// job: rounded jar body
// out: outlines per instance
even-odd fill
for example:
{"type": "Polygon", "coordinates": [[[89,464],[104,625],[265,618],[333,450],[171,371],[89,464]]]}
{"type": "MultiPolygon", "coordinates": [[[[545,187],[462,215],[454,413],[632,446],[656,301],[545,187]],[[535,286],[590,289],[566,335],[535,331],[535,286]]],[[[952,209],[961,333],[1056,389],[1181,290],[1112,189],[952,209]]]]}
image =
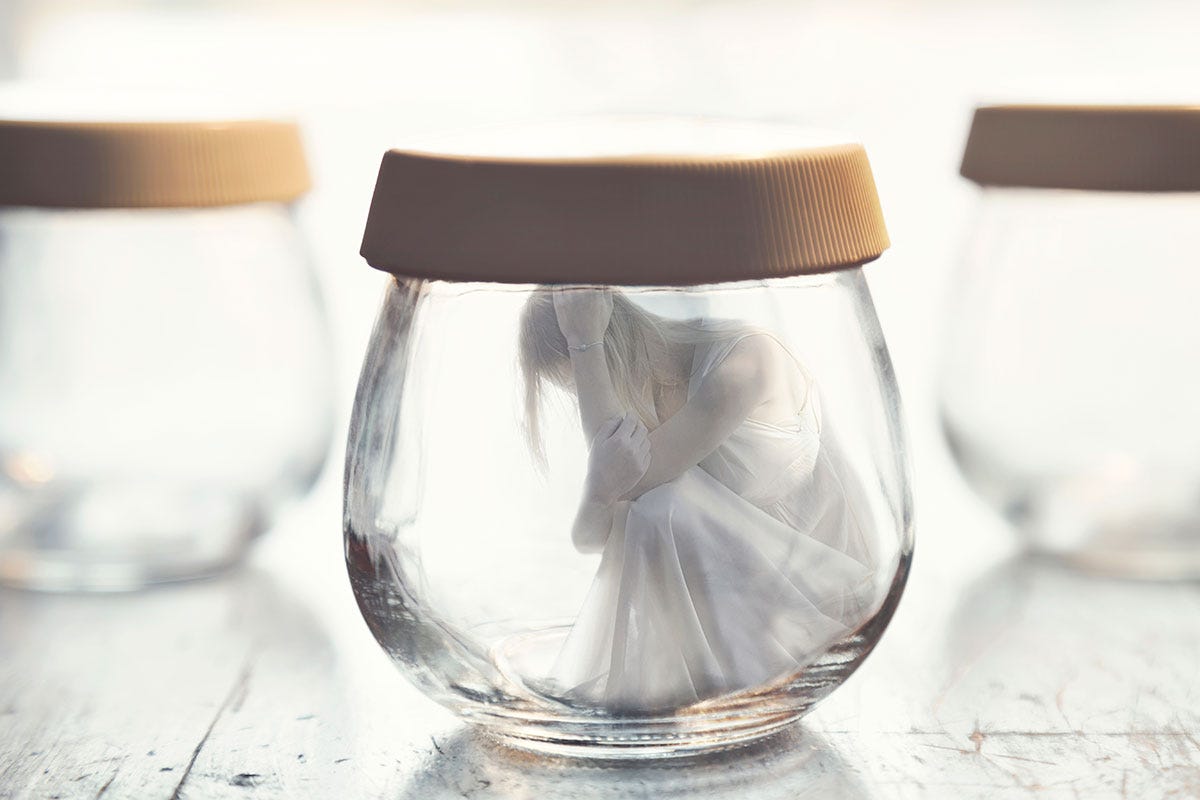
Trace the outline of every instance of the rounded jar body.
{"type": "Polygon", "coordinates": [[[1194,412],[1200,403],[1200,382],[1192,366],[1200,349],[1200,333],[1192,307],[1200,282],[1191,246],[1200,204],[1197,193],[1136,193],[987,187],[980,210],[954,296],[941,391],[942,424],[953,452],[970,483],[1019,527],[1031,548],[1100,571],[1153,578],[1200,574],[1200,422],[1194,412]]]}
{"type": "Polygon", "coordinates": [[[904,442],[892,369],[860,268],[814,275],[685,287],[507,285],[393,278],[361,374],[347,454],[345,517],[346,560],[360,609],[376,638],[403,672],[431,698],[521,747],[602,757],[679,755],[756,738],[796,719],[847,678],[874,646],[900,597],[912,551],[911,511],[904,442]],[[632,413],[608,418],[604,397],[632,413]]]}
{"type": "Polygon", "coordinates": [[[323,464],[331,432],[330,351],[327,328],[303,244],[288,207],[280,202],[208,208],[144,209],[0,209],[0,560],[0,578],[12,584],[51,589],[122,589],[208,574],[237,560],[285,500],[308,488],[323,464]]]}

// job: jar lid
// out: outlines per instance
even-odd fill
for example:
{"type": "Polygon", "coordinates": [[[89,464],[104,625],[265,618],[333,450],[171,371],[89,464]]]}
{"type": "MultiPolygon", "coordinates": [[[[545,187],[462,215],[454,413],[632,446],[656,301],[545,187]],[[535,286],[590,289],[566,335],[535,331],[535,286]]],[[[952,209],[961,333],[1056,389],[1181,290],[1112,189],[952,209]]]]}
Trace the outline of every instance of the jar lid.
{"type": "Polygon", "coordinates": [[[1109,191],[1158,192],[1200,190],[1200,106],[1087,106],[1007,105],[976,108],[960,172],[965,177],[979,185],[1109,191]]]}
{"type": "MultiPolygon", "coordinates": [[[[750,137],[754,150],[740,152],[728,141],[748,138],[704,121],[677,121],[664,127],[660,121],[651,126],[638,123],[589,128],[593,143],[570,148],[522,146],[506,153],[482,148],[461,152],[389,151],[383,158],[360,252],[371,266],[397,275],[449,280],[513,283],[594,283],[624,285],[689,285],[831,271],[872,261],[890,245],[866,152],[859,144],[810,144],[795,136],[750,137]],[[639,138],[648,130],[662,135],[639,138]]],[[[550,139],[575,141],[558,130],[550,139]]]]}
{"type": "Polygon", "coordinates": [[[268,201],[285,202],[294,200],[308,191],[310,181],[298,127],[293,123],[275,120],[114,122],[0,118],[0,205],[62,208],[205,207],[268,201]]]}

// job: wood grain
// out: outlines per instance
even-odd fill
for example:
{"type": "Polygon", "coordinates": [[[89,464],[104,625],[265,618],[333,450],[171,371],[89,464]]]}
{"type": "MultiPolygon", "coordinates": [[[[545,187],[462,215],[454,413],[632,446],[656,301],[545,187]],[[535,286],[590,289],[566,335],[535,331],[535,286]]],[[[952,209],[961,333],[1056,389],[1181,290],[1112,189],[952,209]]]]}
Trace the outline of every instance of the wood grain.
{"type": "MultiPolygon", "coordinates": [[[[420,798],[626,797],[1071,798],[1200,796],[1200,588],[1193,584],[1156,584],[1094,578],[941,534],[936,523],[919,550],[910,587],[890,631],[862,670],[795,729],[758,745],[691,763],[634,766],[578,763],[511,753],[461,725],[406,684],[370,638],[353,605],[331,529],[307,524],[279,532],[256,556],[256,565],[220,580],[121,596],[46,596],[7,591],[0,595],[0,798],[420,798]]],[[[331,523],[332,508],[323,500],[320,518],[331,523]]]]}

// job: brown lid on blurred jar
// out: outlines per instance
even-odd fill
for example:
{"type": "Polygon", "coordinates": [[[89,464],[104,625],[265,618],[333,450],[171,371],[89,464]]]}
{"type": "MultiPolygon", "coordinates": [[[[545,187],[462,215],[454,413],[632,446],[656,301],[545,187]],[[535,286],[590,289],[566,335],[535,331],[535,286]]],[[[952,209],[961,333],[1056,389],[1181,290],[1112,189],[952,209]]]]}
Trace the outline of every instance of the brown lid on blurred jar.
{"type": "Polygon", "coordinates": [[[590,283],[632,285],[687,285],[831,271],[877,259],[889,243],[869,162],[861,144],[836,144],[824,146],[662,155],[660,150],[590,156],[479,155],[393,150],[383,158],[360,252],[370,265],[397,275],[451,280],[514,283],[590,283]]]}
{"type": "Polygon", "coordinates": [[[990,186],[1145,192],[1200,191],[1200,106],[1092,106],[1002,105],[976,108],[960,171],[963,176],[981,185],[990,186]]]}
{"type": "Polygon", "coordinates": [[[310,180],[298,127],[292,122],[268,120],[246,120],[190,122],[107,122],[0,119],[0,206],[73,208],[201,207],[296,200],[310,188],[310,180]]]}

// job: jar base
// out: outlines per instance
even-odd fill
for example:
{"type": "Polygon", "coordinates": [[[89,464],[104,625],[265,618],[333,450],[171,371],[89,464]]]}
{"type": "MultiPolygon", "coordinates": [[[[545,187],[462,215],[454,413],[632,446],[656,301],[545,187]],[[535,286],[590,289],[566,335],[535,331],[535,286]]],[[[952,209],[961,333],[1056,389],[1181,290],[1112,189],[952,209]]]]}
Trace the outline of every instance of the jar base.
{"type": "Polygon", "coordinates": [[[841,642],[832,658],[820,659],[807,666],[803,672],[771,685],[705,700],[685,710],[622,714],[564,697],[552,683],[526,680],[523,675],[546,674],[572,628],[569,624],[507,637],[491,650],[492,662],[505,680],[505,690],[527,706],[502,709],[492,706],[458,708],[467,719],[510,747],[547,755],[605,760],[677,758],[740,747],[781,730],[796,721],[849,674],[869,648],[861,636],[853,636],[841,642]]]}
{"type": "Polygon", "coordinates": [[[1169,581],[1192,581],[1200,576],[1200,547],[1186,551],[1142,549],[1101,549],[1097,548],[1075,551],[1057,551],[1044,549],[1035,545],[1030,548],[1034,555],[1079,571],[1106,577],[1136,580],[1169,581]]]}
{"type": "Polygon", "coordinates": [[[1152,469],[1134,459],[1118,460],[1061,474],[1052,474],[1018,470],[974,442],[943,413],[943,427],[948,444],[968,483],[1015,527],[1029,552],[1072,568],[1113,577],[1154,580],[1182,580],[1200,577],[1200,476],[1193,471],[1152,469]]]}
{"type": "Polygon", "coordinates": [[[1133,493],[1124,494],[1105,504],[1081,502],[1075,493],[1046,492],[1024,499],[1012,507],[1017,511],[1007,515],[1019,528],[1028,548],[1034,553],[1078,570],[1114,577],[1153,580],[1185,580],[1200,577],[1200,509],[1194,512],[1166,503],[1160,504],[1133,493]]]}
{"type": "Polygon", "coordinates": [[[780,732],[799,720],[803,714],[790,712],[751,718],[724,719],[708,717],[676,721],[668,724],[616,719],[592,722],[584,726],[550,722],[534,725],[514,724],[508,720],[472,721],[505,746],[542,755],[597,760],[653,760],[685,758],[742,747],[780,732]]]}
{"type": "Polygon", "coordinates": [[[207,577],[228,569],[242,558],[264,525],[258,505],[230,493],[167,490],[162,487],[135,487],[106,485],[66,490],[60,487],[39,487],[39,492],[0,495],[0,518],[7,524],[0,531],[0,583],[11,587],[54,592],[114,592],[136,590],[150,585],[207,577]]]}

